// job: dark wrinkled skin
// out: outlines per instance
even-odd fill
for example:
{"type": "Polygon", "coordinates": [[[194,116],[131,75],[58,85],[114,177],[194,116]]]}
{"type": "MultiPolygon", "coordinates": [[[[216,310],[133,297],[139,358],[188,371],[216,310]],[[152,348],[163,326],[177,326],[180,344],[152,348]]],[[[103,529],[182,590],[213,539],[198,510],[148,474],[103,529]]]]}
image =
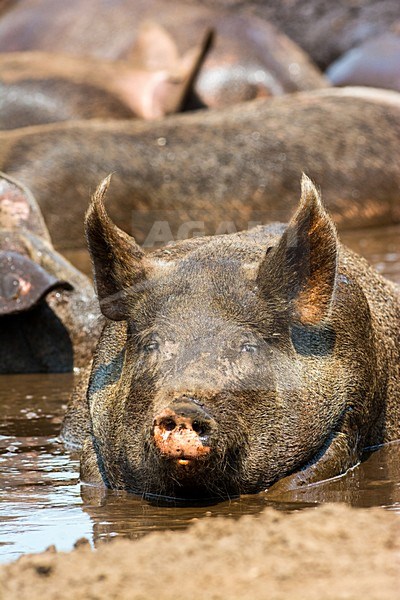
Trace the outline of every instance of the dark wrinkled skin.
{"type": "Polygon", "coordinates": [[[97,292],[107,321],[96,350],[92,370],[84,375],[72,400],[61,435],[69,446],[81,447],[81,480],[141,494],[150,499],[163,497],[210,501],[263,490],[275,483],[285,490],[342,473],[359,461],[363,447],[394,439],[400,435],[399,366],[400,301],[398,288],[378,275],[365,261],[342,246],[311,182],[305,177],[300,206],[288,226],[275,224],[232,235],[193,239],[144,255],[138,245],[109,222],[101,203],[108,183],[99,188],[87,218],[88,242],[94,264],[97,292]],[[183,397],[212,417],[214,425],[207,439],[208,452],[182,462],[166,454],[155,437],[160,417],[183,397]]]}
{"type": "Polygon", "coordinates": [[[35,200],[28,190],[7,175],[0,173],[0,254],[2,258],[0,268],[0,373],[22,373],[71,371],[75,365],[79,367],[87,365],[100,332],[101,320],[93,288],[89,280],[55,251],[35,200]]]}
{"type": "Polygon", "coordinates": [[[347,88],[288,95],[281,98],[248,102],[222,110],[198,111],[192,114],[170,116],[161,122],[84,122],[41,126],[0,133],[0,168],[14,175],[32,190],[44,214],[55,246],[59,248],[83,247],[82,222],[89,195],[102,178],[113,172],[110,213],[115,222],[143,243],[156,220],[166,221],[173,231],[187,221],[203,221],[206,234],[214,234],[225,221],[233,222],[237,231],[248,228],[250,222],[287,221],[295,207],[296,183],[304,168],[315,179],[324,180],[324,200],[339,228],[377,225],[400,222],[400,165],[397,158],[400,133],[400,96],[394,92],[372,90],[368,88],[347,88]]]}

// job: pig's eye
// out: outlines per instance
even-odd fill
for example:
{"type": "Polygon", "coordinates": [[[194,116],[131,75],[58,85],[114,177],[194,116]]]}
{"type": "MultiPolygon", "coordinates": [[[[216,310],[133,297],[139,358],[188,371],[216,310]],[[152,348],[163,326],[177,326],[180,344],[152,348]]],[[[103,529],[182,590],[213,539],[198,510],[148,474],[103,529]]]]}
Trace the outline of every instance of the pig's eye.
{"type": "Polygon", "coordinates": [[[258,347],[256,344],[248,342],[244,343],[243,343],[241,347],[241,352],[253,353],[257,352],[258,348],[258,347]]]}
{"type": "Polygon", "coordinates": [[[152,340],[145,344],[143,348],[145,353],[151,353],[157,351],[159,348],[159,342],[156,340],[152,340]]]}

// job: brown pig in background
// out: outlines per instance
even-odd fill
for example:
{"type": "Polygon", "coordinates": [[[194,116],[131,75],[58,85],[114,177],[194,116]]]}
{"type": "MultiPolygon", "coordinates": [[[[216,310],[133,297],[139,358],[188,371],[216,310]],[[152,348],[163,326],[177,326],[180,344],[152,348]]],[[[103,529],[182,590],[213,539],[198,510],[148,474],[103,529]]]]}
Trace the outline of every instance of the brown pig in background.
{"type": "MultiPolygon", "coordinates": [[[[202,0],[187,0],[183,2],[166,2],[162,0],[92,0],[70,0],[64,3],[57,3],[52,0],[20,0],[6,2],[0,23],[0,51],[39,49],[115,58],[123,56],[129,51],[137,24],[140,20],[158,17],[160,23],[178,26],[192,19],[203,19],[224,9],[223,18],[229,13],[245,15],[254,14],[278,27],[308,53],[324,69],[340,55],[369,38],[386,33],[400,18],[400,5],[398,0],[335,0],[267,0],[202,0]]],[[[243,42],[243,35],[238,41],[243,42]]]]}
{"type": "MultiPolygon", "coordinates": [[[[206,56],[194,86],[194,92],[189,103],[190,107],[199,106],[220,107],[259,97],[279,95],[289,92],[324,87],[329,84],[307,54],[283,33],[266,21],[240,11],[233,12],[206,7],[201,2],[191,6],[181,2],[166,2],[162,0],[114,0],[110,2],[88,0],[83,4],[74,0],[60,6],[51,0],[40,0],[33,2],[23,2],[10,6],[0,21],[0,52],[36,50],[112,60],[125,59],[130,66],[166,66],[169,74],[173,75],[169,58],[174,47],[177,56],[183,57],[201,42],[205,31],[212,29],[215,33],[212,46],[206,56]],[[156,22],[160,27],[147,31],[143,36],[143,26],[149,22],[156,22]],[[172,42],[166,45],[167,31],[172,42]]],[[[104,92],[111,91],[106,83],[104,92]]],[[[113,82],[118,78],[111,74],[113,82]]]]}
{"type": "Polygon", "coordinates": [[[82,445],[81,472],[83,481],[102,483],[111,488],[128,490],[148,498],[203,499],[210,502],[239,494],[260,492],[283,478],[281,486],[291,488],[341,474],[359,461],[363,449],[400,436],[400,303],[399,288],[379,276],[364,260],[340,244],[333,223],[321,204],[319,193],[307,177],[303,176],[301,202],[288,225],[272,224],[236,234],[186,240],[145,255],[140,247],[109,220],[102,203],[109,181],[105,180],[94,196],[85,222],[100,306],[107,320],[98,344],[88,385],[81,382],[64,424],[63,439],[71,445],[82,445]]]}
{"type": "Polygon", "coordinates": [[[74,366],[82,366],[88,363],[100,329],[99,314],[93,288],[89,280],[54,250],[47,230],[35,200],[29,190],[7,175],[0,173],[0,373],[60,372],[71,371],[74,366]]]}
{"type": "Polygon", "coordinates": [[[0,129],[12,129],[31,125],[77,119],[103,118],[125,119],[137,117],[148,119],[160,118],[180,109],[195,77],[210,41],[211,32],[204,30],[203,40],[199,39],[199,44],[189,49],[184,56],[179,56],[175,42],[164,29],[148,22],[138,33],[137,44],[137,61],[108,61],[94,58],[73,56],[48,52],[25,52],[0,54],[0,129]]]}
{"type": "Polygon", "coordinates": [[[56,248],[79,248],[84,244],[82,222],[88,198],[102,178],[113,172],[110,214],[117,225],[131,233],[143,244],[157,220],[166,221],[173,233],[185,222],[201,222],[207,235],[216,233],[220,224],[229,220],[238,230],[247,228],[250,222],[287,221],[296,203],[296,182],[304,169],[315,179],[324,180],[324,196],[327,207],[339,228],[381,225],[400,222],[400,165],[398,159],[398,142],[400,134],[400,93],[368,88],[342,88],[292,94],[277,98],[254,100],[221,110],[211,110],[171,116],[159,122],[127,121],[106,122],[95,120],[45,125],[0,132],[0,168],[20,180],[32,190],[44,215],[56,248]]]}

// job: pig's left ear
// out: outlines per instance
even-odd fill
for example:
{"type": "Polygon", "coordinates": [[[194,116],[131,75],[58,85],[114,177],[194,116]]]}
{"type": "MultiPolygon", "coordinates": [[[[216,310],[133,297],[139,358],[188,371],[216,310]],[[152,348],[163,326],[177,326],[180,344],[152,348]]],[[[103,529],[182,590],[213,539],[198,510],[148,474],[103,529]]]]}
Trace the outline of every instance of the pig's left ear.
{"type": "Polygon", "coordinates": [[[106,317],[113,320],[125,320],[131,315],[132,302],[146,276],[144,252],[136,243],[133,238],[118,228],[109,218],[104,208],[103,199],[109,186],[111,175],[102,181],[92,198],[90,206],[86,215],[85,226],[89,251],[92,259],[94,274],[94,279],[101,310],[106,317]]]}
{"type": "Polygon", "coordinates": [[[265,257],[260,266],[257,282],[265,298],[278,310],[289,314],[291,320],[303,325],[316,325],[328,316],[335,284],[338,246],[336,231],[332,221],[322,206],[319,193],[309,178],[303,174],[301,185],[302,193],[299,207],[277,245],[265,257]]]}

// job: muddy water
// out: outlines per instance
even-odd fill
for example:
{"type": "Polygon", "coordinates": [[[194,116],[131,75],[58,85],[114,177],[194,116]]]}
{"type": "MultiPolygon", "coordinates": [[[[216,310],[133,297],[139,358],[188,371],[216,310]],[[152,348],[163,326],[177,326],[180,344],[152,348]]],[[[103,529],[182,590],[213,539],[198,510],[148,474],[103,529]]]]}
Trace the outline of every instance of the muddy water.
{"type": "MultiPolygon", "coordinates": [[[[129,494],[108,491],[100,492],[79,484],[77,458],[67,454],[56,440],[64,408],[73,384],[73,374],[66,375],[4,376],[0,377],[0,404],[2,411],[0,422],[0,561],[13,560],[23,553],[40,551],[53,544],[60,550],[69,550],[80,537],[87,537],[93,546],[118,536],[138,537],[152,530],[184,528],[195,519],[220,515],[237,517],[244,514],[257,513],[270,504],[285,511],[329,501],[344,501],[356,506],[382,506],[400,513],[400,441],[385,446],[365,456],[365,460],[345,476],[311,486],[283,497],[272,498],[266,493],[244,497],[210,507],[173,508],[152,506],[129,494]]],[[[342,234],[343,241],[370,260],[380,272],[400,283],[400,226],[342,234]]],[[[88,263],[85,253],[74,253],[70,259],[87,271],[88,263]]]]}

